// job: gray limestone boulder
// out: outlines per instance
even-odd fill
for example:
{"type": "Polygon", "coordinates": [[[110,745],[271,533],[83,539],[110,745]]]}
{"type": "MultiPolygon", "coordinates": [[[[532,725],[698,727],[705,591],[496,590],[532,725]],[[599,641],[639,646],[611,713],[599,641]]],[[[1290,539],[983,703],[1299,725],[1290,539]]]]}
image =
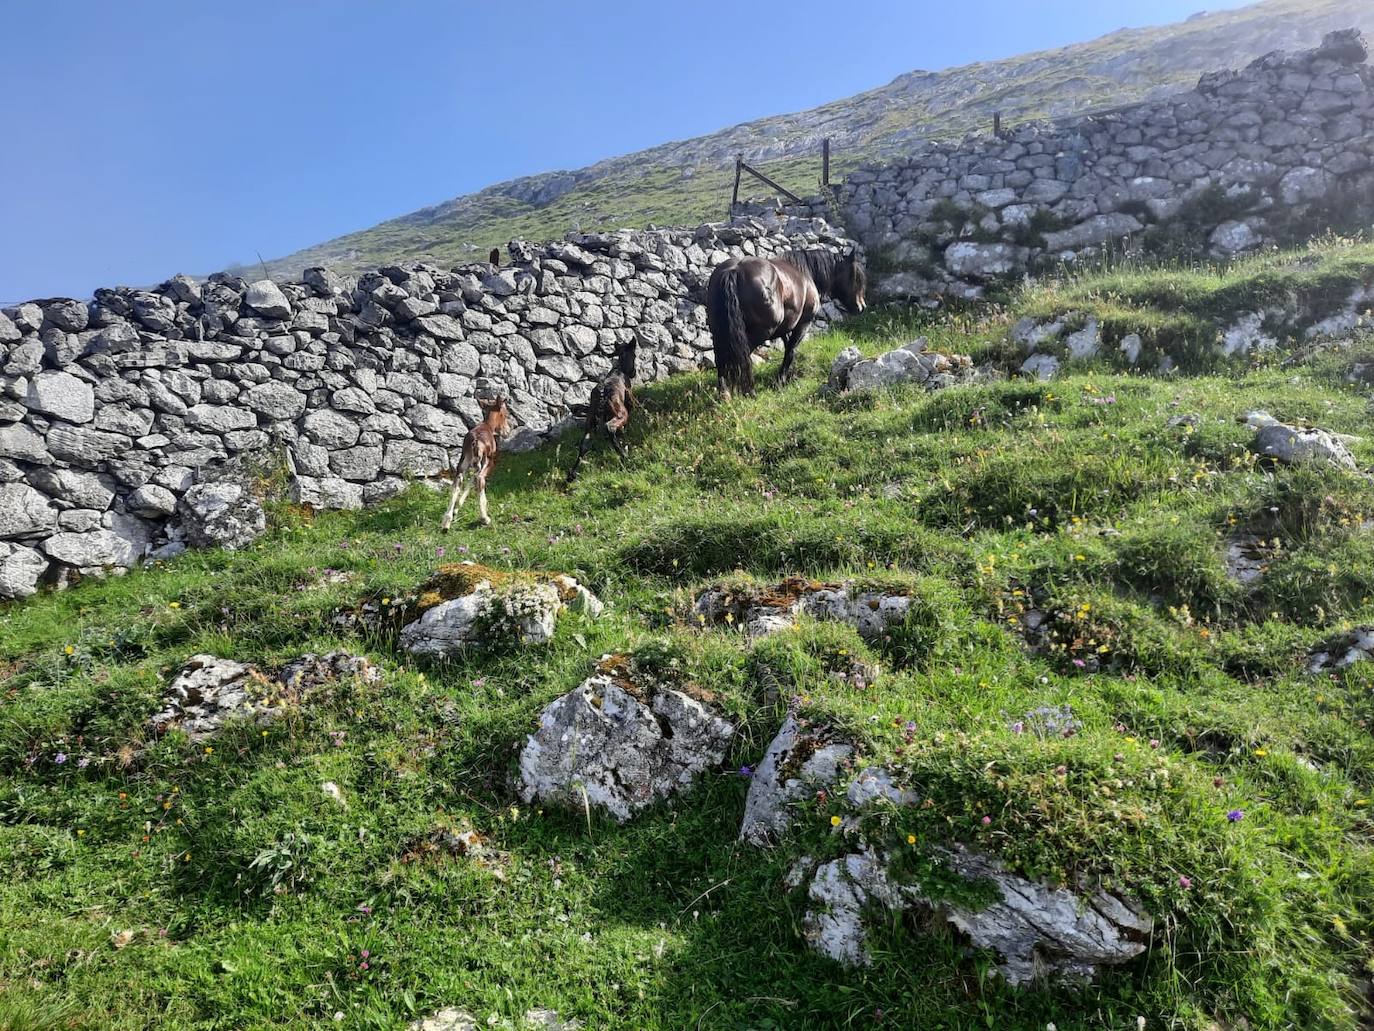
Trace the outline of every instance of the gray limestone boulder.
{"type": "Polygon", "coordinates": [[[703,773],[723,762],[735,731],[734,725],[695,699],[679,691],[659,687],[646,699],[626,689],[612,675],[596,674],[548,706],[540,716],[538,730],[528,738],[519,760],[519,792],[524,801],[596,807],[622,823],[645,809],[689,788],[703,773]]]}
{"type": "Polygon", "coordinates": [[[24,598],[36,593],[40,579],[48,568],[48,561],[38,551],[19,544],[0,542],[0,598],[7,599],[24,598]]]}
{"type": "Polygon", "coordinates": [[[1306,429],[1275,422],[1259,428],[1252,445],[1256,453],[1286,464],[1296,464],[1310,462],[1324,462],[1352,470],[1356,468],[1355,459],[1343,442],[1331,433],[1315,428],[1306,429]]]}
{"type": "Polygon", "coordinates": [[[853,756],[854,748],[851,742],[833,739],[825,729],[807,726],[794,715],[789,715],[752,773],[739,835],[741,840],[758,845],[767,844],[786,832],[791,824],[791,805],[814,796],[817,789],[830,787],[839,779],[843,764],[853,756]]]}
{"type": "Polygon", "coordinates": [[[229,480],[199,483],[189,488],[177,504],[177,517],[187,544],[192,547],[222,547],[229,551],[244,548],[266,530],[266,517],[262,506],[246,486],[229,480]]]}
{"type": "Polygon", "coordinates": [[[30,379],[24,403],[31,411],[55,417],[76,424],[88,423],[94,418],[95,410],[94,389],[91,384],[65,371],[47,371],[38,373],[30,379]]]}
{"type": "Polygon", "coordinates": [[[57,510],[48,497],[24,483],[0,483],[0,539],[19,540],[43,536],[57,527],[57,510]]]}
{"type": "Polygon", "coordinates": [[[1042,977],[1090,978],[1102,967],[1127,962],[1145,951],[1154,923],[1135,903],[1102,889],[1077,892],[1053,887],[1013,874],[993,857],[960,849],[940,850],[939,857],[953,874],[993,886],[999,899],[982,909],[930,900],[917,885],[905,884],[892,874],[889,858],[871,847],[819,866],[808,887],[809,908],[803,922],[804,936],[812,948],[848,966],[868,963],[867,922],[874,910],[902,911],[918,907],[965,935],[975,946],[997,952],[999,970],[1011,985],[1023,985],[1042,977]]]}

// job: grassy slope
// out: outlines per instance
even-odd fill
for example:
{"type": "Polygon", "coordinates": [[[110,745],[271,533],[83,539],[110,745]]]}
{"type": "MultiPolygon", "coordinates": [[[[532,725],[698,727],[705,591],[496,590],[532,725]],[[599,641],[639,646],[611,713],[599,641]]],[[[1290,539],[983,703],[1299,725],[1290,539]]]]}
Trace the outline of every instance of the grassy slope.
{"type": "MultiPolygon", "coordinates": [[[[1256,406],[1348,433],[1369,434],[1368,402],[1343,383],[1344,355],[1284,368],[1273,359],[1208,375],[1163,380],[1086,367],[1051,385],[1014,382],[836,400],[818,398],[829,356],[851,340],[875,352],[908,328],[881,315],[805,345],[801,380],[722,409],[702,375],[647,388],[628,470],[600,450],[573,491],[560,489],[568,447],[508,458],[493,485],[494,528],[437,534],[442,497],[421,488],[370,512],[310,516],[279,505],[271,534],[246,554],[204,553],[0,611],[0,663],[9,663],[0,720],[0,1027],[307,1027],[342,1012],[341,1027],[400,1028],[411,1015],[451,1005],[509,1014],[547,1005],[597,1028],[782,1028],[883,1026],[1058,1028],[1190,1027],[1244,1015],[1255,1028],[1351,1026],[1352,979],[1369,975],[1374,863],[1367,800],[1374,789],[1374,701],[1367,669],[1317,683],[1299,673],[1302,654],[1333,627],[1372,619],[1374,487],[1359,474],[1257,469],[1235,416],[1256,406]],[[779,883],[794,855],[838,853],[829,802],[805,806],[795,840],[769,853],[735,844],[747,781],[722,771],[679,802],[627,825],[511,805],[513,757],[542,706],[579,682],[602,652],[629,652],[660,676],[708,686],[742,726],[727,770],[757,760],[789,701],[852,730],[872,759],[900,764],[931,806],[869,817],[869,831],[916,862],[929,842],[972,841],[1036,876],[1104,875],[1147,901],[1159,928],[1148,956],[1088,989],[1008,991],[950,937],[906,919],[879,924],[872,969],[850,973],[807,953],[797,937],[802,907],[779,883]],[[352,637],[333,628],[335,608],[404,596],[436,566],[438,548],[499,566],[575,571],[610,604],[601,621],[567,620],[551,647],[437,665],[408,663],[383,634],[352,637]],[[270,664],[338,645],[368,652],[387,673],[381,687],[344,689],[268,729],[237,728],[206,748],[144,731],[169,672],[195,651],[270,664]],[[848,631],[812,624],[749,648],[737,633],[682,625],[692,589],[728,573],[770,582],[786,572],[900,581],[918,587],[918,616],[875,652],[848,631]],[[1281,539],[1267,578],[1249,595],[1224,576],[1221,543],[1239,525],[1281,539]],[[417,839],[439,827],[472,825],[510,856],[492,868],[463,858],[403,860],[417,839]],[[1072,739],[1013,733],[1008,725],[1033,707],[1068,703],[1086,726],[1072,739]],[[1029,596],[1055,617],[1061,648],[1028,654],[1009,624],[1029,596]],[[827,675],[857,655],[883,662],[877,689],[858,692],[827,675]],[[350,571],[352,584],[318,586],[325,567],[350,571]],[[1184,412],[1202,416],[1196,430],[1166,424],[1184,412]],[[346,806],[325,799],[322,781],[340,785],[346,806]]],[[[926,326],[940,344],[992,356],[1009,317],[1069,295],[1079,310],[1103,299],[1145,305],[1156,277],[1137,271],[1038,289],[1001,314],[926,326]]],[[[1171,272],[1192,302],[1243,273],[1171,272]]],[[[1355,447],[1364,468],[1374,462],[1374,442],[1355,447]]]]}
{"type": "MultiPolygon", "coordinates": [[[[1374,31],[1374,12],[1360,0],[1271,0],[1245,8],[1213,13],[1178,24],[1121,31],[1085,43],[932,73],[910,73],[888,85],[808,111],[759,119],[711,135],[612,158],[582,170],[578,187],[542,208],[504,195],[500,186],[367,228],[272,261],[273,274],[293,273],[315,263],[355,272],[406,259],[452,264],[514,239],[557,240],[576,225],[585,231],[656,224],[689,225],[726,216],[737,152],[797,193],[814,193],[820,177],[820,138],[834,139],[836,178],[862,161],[905,155],[917,139],[955,139],[989,128],[994,110],[1002,113],[1005,125],[1145,100],[1158,88],[1188,89],[1203,72],[1240,65],[1265,51],[1313,46],[1328,29],[1357,25],[1374,31]],[[682,179],[683,168],[696,174],[682,179]]],[[[767,193],[762,184],[745,180],[744,196],[767,193]]]]}

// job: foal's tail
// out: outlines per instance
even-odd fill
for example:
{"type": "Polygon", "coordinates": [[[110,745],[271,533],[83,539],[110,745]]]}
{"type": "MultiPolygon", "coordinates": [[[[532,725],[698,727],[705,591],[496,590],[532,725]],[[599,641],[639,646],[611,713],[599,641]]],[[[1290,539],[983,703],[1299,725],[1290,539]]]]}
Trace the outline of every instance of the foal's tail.
{"type": "Polygon", "coordinates": [[[744,394],[752,394],[754,390],[750,344],[738,292],[739,272],[733,267],[722,272],[717,289],[710,290],[707,301],[708,321],[712,334],[714,355],[719,376],[726,386],[744,394]]]}

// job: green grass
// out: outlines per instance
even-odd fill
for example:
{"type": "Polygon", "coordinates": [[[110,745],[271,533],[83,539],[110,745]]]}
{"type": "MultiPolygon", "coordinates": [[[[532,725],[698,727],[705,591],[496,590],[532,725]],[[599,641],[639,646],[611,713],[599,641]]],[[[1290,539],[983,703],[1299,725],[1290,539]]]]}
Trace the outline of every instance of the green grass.
{"type": "MultiPolygon", "coordinates": [[[[1061,302],[1213,319],[1267,287],[1241,270],[1113,273],[1034,291],[1002,312],[932,318],[881,312],[803,346],[799,380],[722,407],[707,376],[685,376],[645,389],[625,469],[603,448],[567,490],[570,444],[504,458],[490,491],[495,526],[438,534],[444,497],[419,486],[378,509],[313,516],[278,503],[269,535],[243,554],[209,552],[0,609],[0,952],[0,1027],[310,1027],[393,1028],[446,1005],[511,1016],[542,1005],[600,1028],[818,1028],[881,1025],[940,1028],[1147,1027],[1355,1028],[1374,934],[1374,736],[1370,670],[1315,680],[1301,673],[1307,648],[1340,628],[1372,620],[1374,489],[1361,473],[1260,468],[1235,418],[1252,407],[1367,436],[1369,403],[1342,380],[1344,355],[1161,379],[1087,367],[1049,385],[1019,381],[835,399],[820,396],[830,356],[852,341],[873,353],[919,329],[941,345],[990,356],[1011,318],[1061,302]],[[748,782],[730,771],[757,761],[790,702],[854,736],[867,762],[893,763],[931,805],[863,814],[866,834],[896,849],[914,876],[945,897],[980,898],[927,860],[928,846],[965,841],[1035,878],[1101,878],[1144,901],[1157,923],[1148,954],[1088,987],[1005,988],[984,955],[915,917],[877,920],[872,968],[849,972],[807,952],[798,936],[804,901],[781,884],[795,857],[838,855],[834,798],[805,805],[794,837],[770,852],[735,843],[748,782]],[[628,825],[517,804],[510,784],[516,754],[544,704],[578,684],[605,652],[627,653],[660,678],[708,687],[741,729],[724,770],[628,825]],[[467,557],[504,569],[570,571],[609,603],[602,619],[566,618],[549,648],[478,654],[448,664],[407,661],[388,634],[340,631],[335,613],[407,595],[441,562],[467,557]],[[207,747],[145,729],[170,674],[197,651],[270,666],[336,646],[366,652],[385,672],[380,686],[345,686],[267,728],[234,727],[207,747]],[[867,645],[848,629],[810,623],[751,647],[731,628],[694,629],[684,617],[695,591],[726,576],[767,584],[789,574],[896,581],[914,588],[917,614],[889,640],[867,645]],[[1240,528],[1282,539],[1267,578],[1247,592],[1225,576],[1223,542],[1240,528]],[[437,829],[474,827],[500,855],[485,863],[420,848],[437,829]],[[1012,731],[1030,709],[1069,704],[1084,728],[1070,739],[1012,731]],[[860,690],[829,675],[857,658],[883,666],[876,686],[860,690]],[[1020,611],[1034,603],[1055,634],[1031,650],[1019,634],[1020,611]],[[320,585],[325,568],[348,571],[351,582],[320,585]],[[341,786],[344,806],[321,793],[325,780],[341,786]],[[1195,429],[1167,423],[1185,412],[1201,417],[1195,429]]],[[[1347,254],[1307,273],[1273,264],[1293,292],[1346,270],[1347,254]]],[[[1354,445],[1362,468],[1374,463],[1374,440],[1354,445]]]]}

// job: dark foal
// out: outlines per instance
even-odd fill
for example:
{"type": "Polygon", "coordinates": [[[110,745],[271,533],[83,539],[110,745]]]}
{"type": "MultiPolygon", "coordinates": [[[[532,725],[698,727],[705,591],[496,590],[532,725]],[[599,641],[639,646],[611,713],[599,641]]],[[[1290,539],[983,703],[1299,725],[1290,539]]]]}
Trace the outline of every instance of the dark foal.
{"type": "Polygon", "coordinates": [[[465,435],[448,505],[441,528],[444,533],[450,529],[456,510],[464,504],[471,489],[467,481],[469,474],[474,476],[478,492],[478,502],[481,521],[485,526],[491,523],[487,508],[486,483],[497,457],[499,440],[505,433],[509,420],[509,411],[504,398],[477,398],[478,404],[485,417],[465,435]]]}
{"type": "Polygon", "coordinates": [[[634,402],[631,387],[636,371],[636,342],[632,340],[616,350],[616,367],[594,387],[587,405],[572,406],[573,414],[584,418],[584,433],[579,444],[578,455],[567,477],[568,484],[574,482],[593,435],[600,428],[604,428],[623,463],[628,462],[628,453],[619,433],[628,422],[630,409],[634,402]]]}
{"type": "Polygon", "coordinates": [[[842,255],[823,249],[793,251],[777,259],[750,258],[728,260],[715,268],[708,283],[706,305],[721,392],[728,397],[732,389],[752,395],[754,388],[751,352],[772,339],[784,339],[785,351],[779,379],[784,383],[791,375],[796,348],[824,299],[834,298],[849,312],[859,314],[865,307],[866,276],[862,258],[854,251],[842,255]]]}

